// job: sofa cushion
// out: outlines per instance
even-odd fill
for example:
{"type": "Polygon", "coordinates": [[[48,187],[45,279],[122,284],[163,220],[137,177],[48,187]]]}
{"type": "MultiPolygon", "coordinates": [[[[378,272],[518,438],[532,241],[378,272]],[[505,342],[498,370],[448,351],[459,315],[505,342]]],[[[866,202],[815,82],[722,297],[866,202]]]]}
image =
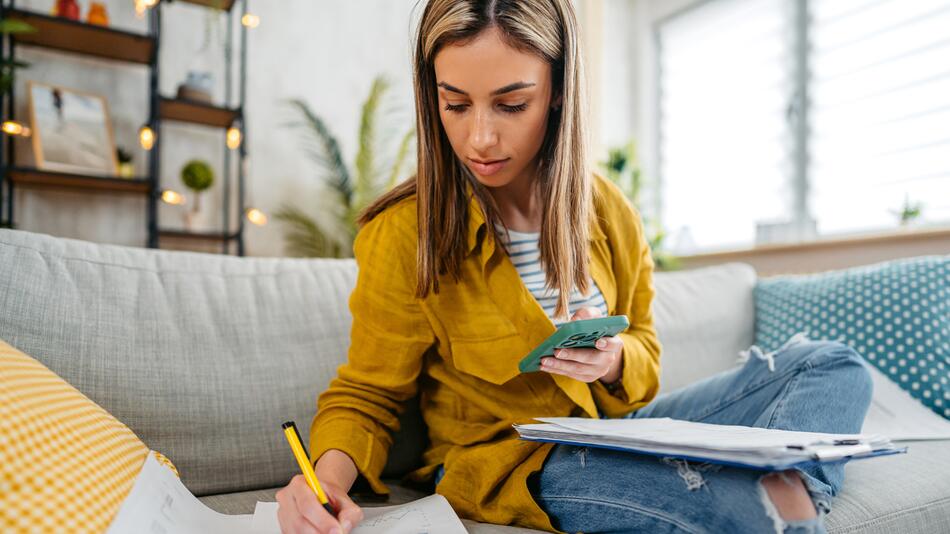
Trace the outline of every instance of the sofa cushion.
{"type": "Polygon", "coordinates": [[[947,441],[904,442],[909,452],[904,454],[850,462],[846,465],[844,489],[832,503],[832,511],[825,521],[830,534],[858,533],[869,534],[950,532],[950,487],[947,482],[950,477],[950,448],[947,441]]]}
{"type": "Polygon", "coordinates": [[[950,256],[922,256],[818,274],[782,276],[760,280],[755,289],[756,317],[756,344],[766,351],[775,350],[787,337],[804,330],[812,339],[838,340],[848,344],[922,403],[940,415],[950,418],[950,256]]]}
{"type": "Polygon", "coordinates": [[[0,340],[0,531],[5,532],[101,532],[106,529],[130,489],[148,453],[148,447],[127,427],[39,362],[0,340]]]}
{"type": "Polygon", "coordinates": [[[659,272],[654,275],[656,292],[653,304],[654,322],[662,346],[661,361],[661,392],[670,391],[734,366],[740,351],[748,348],[753,341],[754,309],[753,290],[756,280],[756,273],[750,265],[742,263],[729,263],[721,265],[683,271],[659,272]]]}
{"type": "Polygon", "coordinates": [[[353,260],[245,258],[103,245],[18,231],[0,230],[0,336],[40,361],[131,428],[150,448],[164,452],[175,462],[187,487],[197,495],[284,485],[299,470],[279,428],[283,421],[295,419],[303,435],[308,435],[318,393],[324,389],[346,356],[351,323],[346,300],[355,282],[356,267],[353,260]]]}

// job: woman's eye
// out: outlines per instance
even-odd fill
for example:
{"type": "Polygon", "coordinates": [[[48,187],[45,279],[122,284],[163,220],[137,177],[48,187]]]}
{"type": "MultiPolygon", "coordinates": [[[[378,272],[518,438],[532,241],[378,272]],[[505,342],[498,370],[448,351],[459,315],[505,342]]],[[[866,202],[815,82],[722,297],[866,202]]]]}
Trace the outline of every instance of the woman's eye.
{"type": "Polygon", "coordinates": [[[517,113],[525,110],[527,106],[526,102],[518,105],[501,105],[502,110],[508,113],[517,113]]]}
{"type": "MultiPolygon", "coordinates": [[[[502,111],[506,113],[517,113],[525,110],[527,107],[526,103],[515,105],[507,105],[501,104],[499,105],[502,111]]],[[[468,106],[464,104],[456,105],[446,103],[445,110],[448,111],[458,113],[462,113],[468,106]]]]}

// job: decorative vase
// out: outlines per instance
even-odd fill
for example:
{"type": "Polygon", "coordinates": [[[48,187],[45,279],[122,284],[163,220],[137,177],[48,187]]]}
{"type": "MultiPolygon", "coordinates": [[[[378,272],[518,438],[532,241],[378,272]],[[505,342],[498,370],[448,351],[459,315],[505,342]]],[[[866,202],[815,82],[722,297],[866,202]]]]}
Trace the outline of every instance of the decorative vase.
{"type": "Polygon", "coordinates": [[[187,75],[186,81],[179,85],[177,92],[177,98],[202,102],[210,104],[212,100],[213,78],[212,73],[208,71],[200,71],[190,70],[187,75]]]}
{"type": "Polygon", "coordinates": [[[76,0],[57,0],[56,9],[56,16],[78,21],[80,18],[80,9],[76,0]]]}
{"type": "Polygon", "coordinates": [[[102,2],[91,2],[87,16],[87,23],[103,26],[109,26],[109,18],[106,7],[102,2]]]}

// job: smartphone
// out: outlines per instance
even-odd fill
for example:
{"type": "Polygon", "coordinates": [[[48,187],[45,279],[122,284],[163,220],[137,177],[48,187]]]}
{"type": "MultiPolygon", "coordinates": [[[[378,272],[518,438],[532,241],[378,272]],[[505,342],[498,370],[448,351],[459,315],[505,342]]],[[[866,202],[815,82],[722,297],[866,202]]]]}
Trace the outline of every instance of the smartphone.
{"type": "Polygon", "coordinates": [[[532,372],[540,370],[541,358],[547,356],[553,356],[555,348],[594,348],[596,341],[602,337],[611,337],[629,328],[629,321],[626,315],[619,315],[571,321],[560,325],[557,330],[553,333],[519,362],[519,368],[521,372],[532,372]]]}

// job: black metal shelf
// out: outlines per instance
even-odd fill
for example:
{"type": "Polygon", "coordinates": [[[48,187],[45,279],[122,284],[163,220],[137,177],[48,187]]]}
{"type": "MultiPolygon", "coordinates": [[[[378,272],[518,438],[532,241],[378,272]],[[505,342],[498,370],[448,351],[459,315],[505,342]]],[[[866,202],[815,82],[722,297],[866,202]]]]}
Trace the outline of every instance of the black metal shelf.
{"type": "Polygon", "coordinates": [[[197,241],[224,241],[222,242],[232,241],[240,238],[240,234],[236,233],[216,232],[207,231],[203,232],[188,231],[184,230],[161,229],[158,233],[160,238],[187,239],[197,241]]]}
{"type": "Polygon", "coordinates": [[[178,0],[187,3],[194,4],[207,7],[216,8],[229,12],[235,3],[235,0],[178,0]]]}
{"type": "MultiPolygon", "coordinates": [[[[0,133],[0,137],[0,169],[0,227],[16,228],[14,213],[14,187],[79,191],[104,194],[140,194],[147,198],[146,220],[148,237],[146,246],[158,248],[161,240],[220,241],[223,252],[230,253],[232,242],[236,243],[236,254],[244,255],[244,211],[246,140],[246,120],[243,113],[246,91],[247,28],[242,25],[237,36],[233,34],[234,18],[247,14],[249,0],[241,0],[241,11],[234,9],[238,0],[176,0],[180,2],[222,10],[228,19],[228,44],[225,48],[225,105],[215,105],[191,100],[164,97],[159,94],[159,53],[162,37],[161,9],[172,1],[162,0],[148,11],[148,32],[143,34],[105,27],[15,8],[15,0],[0,0],[0,19],[19,20],[36,28],[37,32],[3,35],[0,59],[11,61],[16,60],[16,49],[23,45],[100,59],[146,66],[149,72],[148,92],[149,102],[147,125],[158,134],[153,147],[147,154],[147,176],[126,179],[110,176],[93,176],[16,166],[13,137],[0,133]],[[244,140],[238,149],[232,151],[222,142],[224,154],[222,227],[226,230],[193,232],[160,228],[158,207],[161,200],[161,151],[164,139],[170,133],[160,131],[164,121],[200,125],[221,129],[237,126],[241,127],[244,140]],[[236,106],[232,107],[233,66],[236,58],[239,63],[239,83],[236,106]],[[231,166],[236,166],[237,203],[231,200],[235,172],[231,166]],[[240,56],[233,58],[231,53],[236,40],[240,40],[240,56]],[[236,228],[232,230],[235,220],[233,207],[237,204],[236,228]]],[[[12,88],[0,101],[1,121],[15,120],[15,92],[12,88]]]]}
{"type": "Polygon", "coordinates": [[[18,9],[6,10],[5,19],[23,21],[37,29],[36,33],[23,33],[11,35],[15,43],[56,50],[103,59],[149,65],[156,47],[156,41],[152,36],[134,33],[18,9]]]}
{"type": "Polygon", "coordinates": [[[174,121],[203,125],[220,128],[230,128],[241,114],[239,109],[222,107],[190,100],[160,97],[159,115],[163,120],[174,121]]]}
{"type": "Polygon", "coordinates": [[[102,192],[148,194],[151,190],[151,181],[147,178],[123,178],[108,176],[100,176],[69,173],[22,167],[7,168],[6,175],[10,181],[20,187],[25,187],[45,189],[64,189],[88,192],[102,192]]]}

